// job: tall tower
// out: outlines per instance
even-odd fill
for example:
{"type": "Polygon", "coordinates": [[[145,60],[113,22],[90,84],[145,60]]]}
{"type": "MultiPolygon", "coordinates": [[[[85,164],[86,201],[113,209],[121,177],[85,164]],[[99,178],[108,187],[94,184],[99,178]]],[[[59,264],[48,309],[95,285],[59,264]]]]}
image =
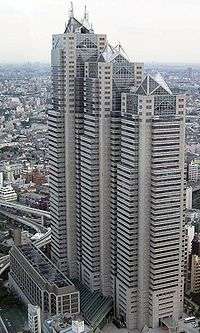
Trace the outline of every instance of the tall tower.
{"type": "Polygon", "coordinates": [[[117,315],[122,318],[130,329],[137,328],[142,329],[145,324],[151,327],[157,327],[164,317],[175,322],[182,312],[183,298],[184,215],[185,204],[184,200],[185,186],[184,168],[185,130],[185,100],[183,95],[174,95],[160,76],[153,78],[148,75],[136,91],[123,94],[122,101],[121,150],[121,158],[117,170],[117,269],[116,300],[117,315]]]}
{"type": "Polygon", "coordinates": [[[70,11],[70,16],[64,34],[53,35],[52,53],[53,104],[49,114],[50,204],[52,223],[52,258],[62,271],[71,277],[76,277],[92,291],[99,291],[106,295],[112,295],[116,315],[130,330],[138,327],[141,331],[145,324],[155,327],[165,318],[177,320],[182,310],[183,293],[184,207],[184,157],[185,101],[183,95],[174,95],[160,76],[143,78],[143,64],[130,62],[120,43],[114,47],[109,44],[105,34],[95,34],[89,22],[89,17],[86,7],[82,21],[75,20],[73,6],[70,11]]]}
{"type": "MultiPolygon", "coordinates": [[[[105,47],[106,43],[106,36],[94,34],[93,31],[74,18],[73,6],[70,11],[70,17],[64,33],[57,35],[53,35],[52,46],[52,70],[53,92],[53,103],[52,108],[49,112],[48,124],[49,126],[49,149],[50,171],[50,208],[52,219],[52,258],[62,271],[68,274],[72,277],[78,277],[78,261],[81,244],[81,234],[80,225],[81,221],[80,202],[80,178],[81,176],[80,141],[83,130],[84,102],[84,86],[85,62],[91,59],[96,60],[105,47]]],[[[88,16],[85,12],[83,22],[87,24],[88,16]]]]}
{"type": "Polygon", "coordinates": [[[106,34],[95,34],[89,23],[89,16],[86,8],[81,22],[74,18],[73,6],[71,7],[69,20],[65,30],[64,34],[53,35],[52,54],[53,105],[49,113],[49,149],[50,171],[50,192],[51,196],[50,205],[52,220],[52,258],[62,271],[73,277],[77,277],[92,290],[100,290],[105,295],[113,294],[116,266],[116,164],[119,158],[120,146],[120,129],[121,93],[126,91],[130,85],[136,87],[142,82],[143,74],[143,65],[139,63],[131,63],[120,45],[113,47],[108,44],[106,34]]]}

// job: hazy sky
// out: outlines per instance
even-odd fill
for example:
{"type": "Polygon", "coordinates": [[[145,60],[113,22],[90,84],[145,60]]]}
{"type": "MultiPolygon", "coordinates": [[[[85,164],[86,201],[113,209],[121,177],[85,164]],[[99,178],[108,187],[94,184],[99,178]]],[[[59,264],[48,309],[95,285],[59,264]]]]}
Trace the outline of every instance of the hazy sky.
{"type": "MultiPolygon", "coordinates": [[[[177,62],[193,62],[200,63],[200,0],[85,0],[73,0],[76,17],[81,19],[85,3],[87,4],[89,11],[90,17],[96,33],[107,33],[110,42],[114,44],[120,41],[123,47],[130,58],[136,61],[177,62]]],[[[69,1],[63,0],[0,0],[0,62],[50,61],[51,34],[64,32],[64,25],[68,15],[69,1]]]]}

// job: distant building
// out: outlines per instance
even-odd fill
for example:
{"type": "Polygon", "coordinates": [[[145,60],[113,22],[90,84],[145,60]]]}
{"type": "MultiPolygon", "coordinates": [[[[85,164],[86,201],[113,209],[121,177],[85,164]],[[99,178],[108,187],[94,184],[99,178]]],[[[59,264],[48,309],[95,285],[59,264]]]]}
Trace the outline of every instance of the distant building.
{"type": "Polygon", "coordinates": [[[189,180],[193,182],[197,182],[200,178],[200,164],[198,160],[193,160],[189,165],[188,170],[189,176],[189,180]]]}
{"type": "Polygon", "coordinates": [[[190,264],[192,248],[192,241],[194,237],[195,229],[193,225],[187,224],[185,228],[185,290],[189,290],[190,289],[191,273],[190,264]]]}
{"type": "Polygon", "coordinates": [[[46,182],[46,179],[45,174],[36,169],[34,171],[33,169],[32,178],[32,182],[36,184],[37,185],[41,185],[46,182]]]}
{"type": "Polygon", "coordinates": [[[196,293],[200,293],[200,256],[196,255],[192,255],[191,266],[191,292],[196,293]]]}
{"type": "Polygon", "coordinates": [[[10,264],[9,283],[10,287],[16,291],[21,299],[27,304],[29,303],[40,306],[42,313],[50,316],[55,315],[68,313],[69,314],[78,314],[80,310],[80,304],[79,293],[76,289],[73,283],[62,274],[43,253],[32,244],[28,244],[17,247],[14,245],[10,252],[10,264]]]}
{"type": "Polygon", "coordinates": [[[3,172],[0,172],[0,188],[2,188],[4,184],[3,179],[3,172]]]}
{"type": "Polygon", "coordinates": [[[190,186],[191,187],[187,187],[186,190],[186,209],[192,209],[192,187],[190,186]]]}
{"type": "Polygon", "coordinates": [[[39,306],[35,306],[31,304],[28,304],[28,325],[31,333],[41,333],[41,310],[39,306]]]}
{"type": "Polygon", "coordinates": [[[190,245],[191,238],[193,233],[194,235],[194,231],[191,226],[187,228],[189,237],[186,239],[187,249],[187,259],[186,264],[187,262],[187,268],[185,280],[185,289],[194,293],[200,293],[200,235],[196,234],[194,236],[190,245]]]}
{"type": "Polygon", "coordinates": [[[16,201],[17,199],[17,194],[14,189],[13,189],[11,185],[9,185],[7,186],[1,187],[0,190],[0,199],[1,201],[5,201],[9,202],[16,201]]]}

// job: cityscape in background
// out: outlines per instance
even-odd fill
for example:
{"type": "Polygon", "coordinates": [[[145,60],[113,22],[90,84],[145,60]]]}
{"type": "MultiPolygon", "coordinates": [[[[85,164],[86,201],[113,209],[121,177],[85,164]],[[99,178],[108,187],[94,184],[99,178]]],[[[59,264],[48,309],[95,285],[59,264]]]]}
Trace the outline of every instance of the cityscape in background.
{"type": "Polygon", "coordinates": [[[51,64],[34,63],[18,64],[0,64],[0,333],[42,333],[126,332],[160,333],[164,332],[195,333],[200,332],[200,65],[186,64],[164,64],[132,62],[120,43],[114,46],[109,44],[109,34],[96,34],[90,23],[86,8],[82,21],[76,20],[72,6],[64,32],[52,38],[51,64]]]}

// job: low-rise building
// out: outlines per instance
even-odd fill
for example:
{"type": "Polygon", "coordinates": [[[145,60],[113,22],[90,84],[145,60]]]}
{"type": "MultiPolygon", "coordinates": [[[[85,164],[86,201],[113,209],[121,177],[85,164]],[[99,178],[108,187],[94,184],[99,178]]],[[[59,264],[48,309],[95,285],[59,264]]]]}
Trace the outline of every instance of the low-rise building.
{"type": "Polygon", "coordinates": [[[17,246],[13,246],[10,252],[10,262],[9,285],[19,296],[26,304],[31,303],[31,304],[40,306],[43,315],[48,316],[63,314],[68,314],[72,315],[80,313],[80,300],[79,293],[72,282],[46,257],[42,251],[41,251],[32,244],[17,246]]]}

